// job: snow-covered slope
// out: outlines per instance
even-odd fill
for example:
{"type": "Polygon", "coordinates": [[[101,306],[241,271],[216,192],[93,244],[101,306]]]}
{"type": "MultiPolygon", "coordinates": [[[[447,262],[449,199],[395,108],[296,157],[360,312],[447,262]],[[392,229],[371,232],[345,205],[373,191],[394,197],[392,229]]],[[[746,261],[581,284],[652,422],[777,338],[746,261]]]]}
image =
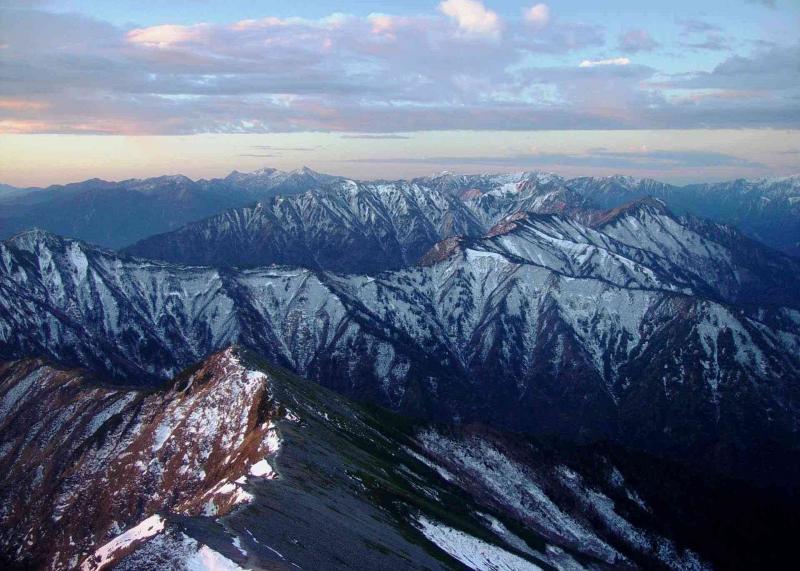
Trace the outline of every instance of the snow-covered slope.
{"type": "Polygon", "coordinates": [[[747,235],[768,245],[796,256],[800,255],[800,174],[795,176],[766,178],[749,181],[741,179],[729,182],[675,186],[648,179],[638,179],[620,176],[594,178],[586,177],[568,180],[564,183],[599,208],[614,208],[628,202],[650,196],[662,200],[677,214],[690,214],[733,226],[747,235]]]}
{"type": "Polygon", "coordinates": [[[276,197],[252,206],[231,210],[172,232],[147,238],[126,249],[128,254],[183,263],[225,266],[256,266],[276,263],[339,271],[360,273],[397,268],[413,264],[434,244],[442,239],[458,235],[479,236],[505,216],[522,210],[540,212],[564,212],[577,207],[581,199],[557,182],[543,179],[532,172],[514,177],[492,177],[484,182],[491,189],[471,197],[459,197],[427,185],[425,180],[370,183],[343,181],[299,195],[276,197]]]}
{"type": "MultiPolygon", "coordinates": [[[[40,232],[26,233],[0,245],[0,353],[7,358],[39,354],[136,382],[157,382],[231,342],[239,342],[325,386],[408,413],[443,419],[480,419],[501,427],[582,438],[611,437],[648,449],[701,458],[728,444],[750,453],[767,441],[781,448],[795,442],[800,398],[800,312],[783,306],[728,306],[706,293],[737,292],[735,279],[726,291],[680,266],[685,246],[701,238],[689,232],[673,249],[639,249],[624,242],[630,221],[621,215],[603,223],[619,232],[620,240],[564,218],[539,216],[509,222],[484,240],[457,242],[432,264],[369,276],[332,274],[301,269],[267,268],[238,271],[170,265],[127,258],[40,232]]],[[[633,209],[634,219],[649,226],[649,210],[633,209]]]]}
{"type": "Polygon", "coordinates": [[[322,190],[289,197],[277,197],[253,206],[232,210],[165,235],[151,237],[127,249],[128,253],[153,258],[190,263],[254,266],[279,263],[317,268],[335,268],[342,271],[368,271],[410,265],[433,244],[443,237],[455,234],[477,234],[483,229],[456,198],[429,193],[417,185],[357,183],[348,180],[322,190]]]}
{"type": "MultiPolygon", "coordinates": [[[[448,175],[409,182],[362,183],[343,181],[326,186],[323,190],[273,199],[251,206],[234,209],[168,233],[152,236],[124,250],[129,254],[180,263],[251,267],[276,263],[327,270],[360,273],[400,268],[416,263],[427,250],[441,240],[457,236],[478,238],[524,213],[559,214],[593,228],[630,247],[645,250],[694,275],[696,279],[711,284],[723,300],[758,302],[759,281],[783,279],[781,266],[792,265],[791,276],[799,265],[727,227],[687,216],[672,216],[663,200],[673,201],[672,187],[651,181],[619,177],[566,181],[553,175],[521,173],[507,176],[459,177],[448,175]],[[658,199],[642,198],[648,191],[662,196],[658,199]],[[599,210],[596,204],[611,204],[614,208],[599,210]],[[641,197],[631,203],[621,200],[629,196],[641,197]]],[[[787,288],[787,282],[769,287],[770,297],[787,288]]],[[[779,296],[769,302],[785,303],[789,296],[779,296]]]]}

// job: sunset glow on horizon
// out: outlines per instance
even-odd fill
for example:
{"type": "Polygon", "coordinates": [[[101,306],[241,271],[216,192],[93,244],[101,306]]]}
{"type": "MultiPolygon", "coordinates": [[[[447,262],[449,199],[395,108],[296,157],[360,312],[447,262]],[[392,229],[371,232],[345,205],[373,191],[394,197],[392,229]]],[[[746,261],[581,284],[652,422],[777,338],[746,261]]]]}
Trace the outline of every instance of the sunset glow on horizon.
{"type": "Polygon", "coordinates": [[[325,3],[244,2],[214,3],[52,0],[37,2],[10,1],[0,7],[0,183],[22,186],[63,183],[97,176],[110,179],[150,176],[178,171],[193,178],[222,176],[234,169],[309,167],[357,178],[410,177],[444,169],[464,172],[538,169],[567,175],[623,173],[679,182],[788,174],[800,171],[800,4],[785,0],[694,3],[682,0],[643,11],[631,0],[616,0],[597,5],[586,0],[553,3],[459,0],[375,3],[325,3]]]}

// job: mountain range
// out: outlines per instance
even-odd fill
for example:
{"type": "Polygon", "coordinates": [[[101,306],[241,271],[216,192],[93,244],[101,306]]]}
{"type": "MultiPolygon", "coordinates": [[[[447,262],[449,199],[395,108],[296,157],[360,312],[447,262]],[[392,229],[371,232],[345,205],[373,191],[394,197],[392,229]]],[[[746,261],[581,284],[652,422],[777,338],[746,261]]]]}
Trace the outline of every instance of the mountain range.
{"type": "Polygon", "coordinates": [[[7,359],[41,354],[71,366],[85,366],[113,378],[155,385],[221,347],[237,342],[259,352],[271,361],[347,395],[417,417],[484,422],[505,429],[583,439],[611,438],[645,450],[715,463],[718,469],[764,468],[775,450],[792,450],[797,441],[800,367],[800,314],[796,292],[800,290],[800,264],[724,227],[674,217],[657,201],[647,200],[597,216],[593,228],[565,215],[514,215],[480,239],[449,239],[435,246],[420,265],[376,274],[339,274],[299,268],[275,267],[242,270],[179,265],[132,258],[36,230],[21,234],[0,245],[0,355],[7,359]],[[751,462],[753,452],[766,456],[760,464],[751,462]]]}
{"type": "Polygon", "coordinates": [[[195,181],[181,175],[111,182],[99,179],[44,188],[10,189],[0,195],[0,235],[6,237],[19,231],[35,226],[60,234],[71,236],[109,247],[122,247],[152,234],[175,229],[188,222],[198,220],[230,208],[244,205],[273,195],[300,192],[323,185],[335,178],[305,168],[289,172],[266,168],[244,175],[235,171],[225,178],[195,181]]]}
{"type": "Polygon", "coordinates": [[[1,189],[0,220],[24,228],[36,224],[48,229],[26,229],[0,242],[0,471],[0,565],[20,569],[263,568],[288,569],[737,569],[781,562],[799,529],[795,486],[800,476],[800,260],[791,256],[798,178],[679,187],[624,177],[570,180],[544,173],[463,176],[448,173],[406,181],[353,181],[302,169],[288,173],[267,169],[204,182],[175,177],[109,183],[96,181],[49,189],[1,189]]]}
{"type": "MultiPolygon", "coordinates": [[[[250,173],[233,172],[225,178],[193,181],[181,175],[111,182],[96,179],[42,189],[5,187],[0,194],[0,239],[34,226],[59,234],[114,248],[121,248],[156,234],[172,231],[233,208],[249,207],[260,201],[262,206],[227,214],[231,228],[255,217],[279,215],[271,199],[333,188],[336,195],[352,183],[343,178],[319,173],[305,167],[289,173],[267,168],[250,173]]],[[[574,207],[575,199],[596,209],[610,209],[647,196],[660,199],[676,214],[688,214],[735,226],[748,236],[792,255],[800,255],[800,176],[677,186],[652,180],[620,176],[566,179],[552,174],[524,172],[507,175],[459,175],[448,173],[405,181],[357,182],[361,188],[393,188],[399,202],[395,204],[381,203],[379,209],[425,208],[430,205],[407,203],[421,193],[438,202],[434,207],[456,217],[461,209],[446,197],[467,201],[466,210],[474,213],[476,208],[484,217],[459,227],[466,220],[454,220],[449,233],[484,230],[502,216],[502,210],[509,207],[508,191],[517,186],[559,187],[574,207]],[[476,205],[474,200],[487,194],[493,196],[476,205]]],[[[449,230],[446,226],[418,229],[422,233],[437,233],[438,239],[449,230]]],[[[335,219],[337,212],[323,214],[322,222],[335,219]]],[[[316,199],[308,198],[295,204],[299,208],[316,199]]],[[[520,205],[516,209],[530,210],[531,205],[520,205]]]]}

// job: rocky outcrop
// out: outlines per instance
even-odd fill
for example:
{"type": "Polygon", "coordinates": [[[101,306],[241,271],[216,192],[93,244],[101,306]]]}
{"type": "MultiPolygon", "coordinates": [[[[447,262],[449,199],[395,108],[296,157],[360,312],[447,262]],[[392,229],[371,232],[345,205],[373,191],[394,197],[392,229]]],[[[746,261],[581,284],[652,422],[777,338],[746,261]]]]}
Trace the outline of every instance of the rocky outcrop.
{"type": "Polygon", "coordinates": [[[1,491],[2,550],[20,562],[48,568],[74,568],[90,548],[155,513],[191,515],[221,515],[253,497],[243,488],[248,477],[269,477],[272,471],[265,459],[277,452],[278,439],[273,422],[280,414],[271,401],[269,379],[264,373],[244,369],[233,349],[226,349],[180,375],[169,389],[152,393],[101,386],[83,371],[57,369],[36,358],[0,365],[0,443],[0,469],[5,474],[1,491]]]}

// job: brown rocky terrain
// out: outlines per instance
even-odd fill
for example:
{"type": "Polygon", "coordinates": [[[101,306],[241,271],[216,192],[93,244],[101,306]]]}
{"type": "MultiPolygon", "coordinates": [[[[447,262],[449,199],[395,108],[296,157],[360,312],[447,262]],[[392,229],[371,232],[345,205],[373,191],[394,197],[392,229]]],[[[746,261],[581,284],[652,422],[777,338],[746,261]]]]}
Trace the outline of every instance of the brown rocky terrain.
{"type": "Polygon", "coordinates": [[[0,365],[0,469],[5,476],[0,487],[2,551],[14,554],[17,563],[50,568],[73,568],[83,556],[79,555],[154,513],[222,515],[252,497],[242,488],[247,476],[271,477],[272,472],[264,458],[277,450],[278,441],[272,421],[278,413],[271,399],[266,374],[245,370],[230,347],[209,357],[202,364],[180,375],[169,389],[150,393],[103,386],[80,370],[60,370],[36,358],[0,365]]]}

